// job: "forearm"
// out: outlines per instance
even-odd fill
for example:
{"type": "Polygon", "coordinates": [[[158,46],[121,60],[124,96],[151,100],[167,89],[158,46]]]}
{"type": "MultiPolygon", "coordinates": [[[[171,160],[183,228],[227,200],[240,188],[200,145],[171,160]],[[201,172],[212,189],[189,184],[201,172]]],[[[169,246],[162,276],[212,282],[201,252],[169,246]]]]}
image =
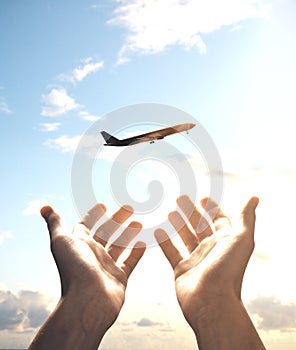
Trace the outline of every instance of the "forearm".
{"type": "Polygon", "coordinates": [[[227,350],[231,349],[250,350],[261,350],[265,349],[264,345],[261,340],[250,318],[241,301],[235,299],[233,300],[221,300],[221,303],[206,307],[200,310],[198,319],[192,327],[195,333],[200,350],[227,350]]]}
{"type": "Polygon", "coordinates": [[[74,302],[69,298],[61,298],[60,302],[35,337],[28,350],[50,350],[54,349],[73,350],[96,350],[98,347],[108,327],[104,322],[104,315],[96,312],[96,309],[91,310],[90,306],[86,304],[83,306],[79,303],[74,302]]]}

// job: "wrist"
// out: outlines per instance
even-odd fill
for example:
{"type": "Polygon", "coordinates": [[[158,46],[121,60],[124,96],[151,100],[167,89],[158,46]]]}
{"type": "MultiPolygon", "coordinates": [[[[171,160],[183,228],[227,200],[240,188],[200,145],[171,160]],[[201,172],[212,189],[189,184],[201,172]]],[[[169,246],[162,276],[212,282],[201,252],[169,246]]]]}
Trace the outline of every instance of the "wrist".
{"type": "Polygon", "coordinates": [[[193,323],[194,332],[197,333],[208,325],[212,324],[216,325],[216,324],[221,322],[224,317],[229,319],[230,313],[235,314],[243,307],[240,300],[233,296],[232,297],[228,296],[229,297],[223,297],[214,299],[210,297],[207,301],[200,304],[195,316],[193,319],[194,325],[193,323]]]}
{"type": "Polygon", "coordinates": [[[78,301],[73,295],[62,296],[58,304],[33,341],[28,350],[50,350],[54,349],[73,350],[78,350],[82,349],[87,350],[96,350],[98,347],[104,335],[111,324],[107,320],[106,313],[101,309],[98,303],[85,297],[82,292],[78,301]]]}
{"type": "Polygon", "coordinates": [[[53,314],[55,324],[57,328],[57,337],[61,337],[61,339],[67,339],[68,341],[66,349],[78,349],[83,345],[87,349],[97,349],[105,333],[109,327],[104,324],[104,313],[90,301],[83,300],[85,296],[81,295],[81,299],[78,301],[69,297],[62,297],[59,302],[56,309],[53,314]],[[88,343],[88,346],[84,345],[88,343]]]}
{"type": "MultiPolygon", "coordinates": [[[[92,292],[85,290],[78,294],[77,292],[78,288],[75,288],[74,293],[68,292],[67,295],[61,297],[59,305],[63,310],[64,313],[73,319],[73,323],[79,324],[81,329],[87,334],[97,334],[102,338],[105,333],[114,322],[116,320],[118,313],[112,306],[113,306],[107,297],[97,292],[92,292]]],[[[113,299],[116,299],[115,295],[113,299]]]]}
{"type": "Polygon", "coordinates": [[[187,311],[185,315],[186,318],[196,335],[204,328],[221,323],[224,317],[230,317],[230,311],[235,315],[243,306],[241,301],[237,296],[228,294],[226,297],[225,295],[217,296],[209,295],[205,298],[200,297],[197,303],[195,303],[195,307],[191,307],[189,313],[189,304],[187,307],[187,311]]]}
{"type": "Polygon", "coordinates": [[[199,345],[199,349],[213,350],[236,349],[247,350],[251,349],[256,350],[263,350],[265,348],[246,310],[241,300],[236,296],[228,296],[230,297],[213,300],[209,300],[207,305],[200,308],[198,313],[191,324],[191,326],[196,336],[199,345]]]}

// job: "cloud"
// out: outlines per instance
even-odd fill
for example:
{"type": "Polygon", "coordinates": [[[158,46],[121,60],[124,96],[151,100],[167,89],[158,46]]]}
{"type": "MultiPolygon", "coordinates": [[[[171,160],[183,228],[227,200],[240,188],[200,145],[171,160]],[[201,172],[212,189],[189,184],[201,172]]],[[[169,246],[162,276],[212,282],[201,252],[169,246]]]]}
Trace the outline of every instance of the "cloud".
{"type": "Polygon", "coordinates": [[[7,103],[4,99],[5,98],[0,98],[0,112],[3,112],[5,114],[11,114],[12,112],[12,111],[9,107],[7,103]]]}
{"type": "Polygon", "coordinates": [[[63,88],[53,88],[49,94],[48,95],[44,95],[42,96],[42,100],[45,105],[42,108],[41,115],[46,116],[53,117],[57,117],[67,113],[80,107],[82,107],[78,104],[77,104],[75,100],[67,94],[67,91],[63,88]]]}
{"type": "Polygon", "coordinates": [[[273,296],[258,296],[257,298],[251,301],[248,305],[248,310],[253,314],[258,315],[258,328],[265,330],[276,330],[287,331],[296,330],[296,303],[288,303],[284,304],[281,300],[273,296]]]}
{"type": "MultiPolygon", "coordinates": [[[[66,89],[62,87],[57,88],[52,88],[50,92],[46,95],[42,95],[41,99],[43,104],[41,112],[42,116],[54,117],[58,117],[76,109],[83,108],[83,106],[77,103],[73,97],[69,96],[66,89]]],[[[62,74],[58,77],[59,81],[64,81],[71,82],[74,84],[83,80],[89,75],[95,72],[104,67],[104,61],[93,61],[93,58],[89,57],[82,61],[84,64],[76,68],[72,71],[70,75],[62,74]]],[[[42,123],[42,131],[54,131],[61,125],[57,123],[42,123]]],[[[99,120],[97,116],[90,115],[88,112],[84,111],[82,114],[83,119],[90,121],[94,121],[99,120]]],[[[0,111],[1,109],[1,99],[0,101],[0,111]]]]}
{"type": "Polygon", "coordinates": [[[26,216],[39,214],[40,212],[40,210],[43,206],[48,204],[46,201],[42,200],[31,200],[33,201],[29,201],[27,207],[23,210],[22,214],[26,216]]]}
{"type": "Polygon", "coordinates": [[[103,117],[92,115],[86,111],[80,111],[79,114],[82,119],[87,121],[94,122],[99,120],[103,117]]]}
{"type": "Polygon", "coordinates": [[[50,303],[50,299],[46,296],[38,292],[26,290],[20,291],[19,295],[14,295],[11,291],[5,290],[0,290],[0,330],[10,330],[22,332],[32,328],[37,328],[43,323],[50,313],[48,306],[50,303]]]}
{"type": "Polygon", "coordinates": [[[8,238],[12,238],[13,236],[11,232],[9,231],[0,231],[0,246],[3,242],[3,241],[7,239],[8,238]]]}
{"type": "Polygon", "coordinates": [[[45,145],[47,145],[51,147],[59,150],[63,152],[64,153],[68,152],[75,151],[81,138],[81,135],[70,137],[66,135],[64,135],[57,138],[49,139],[45,142],[45,145]]]}
{"type": "Polygon", "coordinates": [[[40,131],[45,132],[50,132],[55,131],[60,127],[61,123],[57,122],[53,123],[41,123],[39,124],[41,128],[40,127],[40,131]]]}
{"type": "Polygon", "coordinates": [[[114,16],[108,23],[121,26],[127,29],[128,33],[124,43],[119,53],[118,64],[128,61],[126,54],[127,52],[152,53],[158,53],[170,46],[179,45],[189,49],[194,47],[198,48],[201,54],[206,53],[206,45],[202,37],[204,35],[218,30],[226,26],[237,29],[242,22],[247,19],[262,17],[267,15],[274,0],[227,0],[223,1],[217,0],[200,1],[192,0],[164,0],[160,1],[142,0],[118,0],[119,6],[115,9],[114,16]]]}
{"type": "Polygon", "coordinates": [[[149,327],[161,325],[161,323],[157,322],[155,322],[147,318],[143,318],[135,324],[139,327],[149,327]]]}
{"type": "Polygon", "coordinates": [[[165,323],[161,322],[157,322],[145,317],[138,321],[122,322],[118,322],[117,324],[120,328],[120,332],[131,333],[135,334],[140,331],[139,330],[143,332],[150,332],[150,329],[150,328],[154,328],[151,331],[156,332],[155,334],[166,333],[175,333],[176,329],[171,327],[170,323],[168,322],[165,323]],[[147,328],[147,330],[144,329],[147,328]]]}
{"type": "Polygon", "coordinates": [[[102,61],[97,61],[99,62],[94,62],[85,64],[84,66],[78,67],[73,70],[72,77],[74,81],[78,81],[79,82],[83,80],[84,78],[90,74],[95,72],[103,68],[104,64],[104,62],[102,61]]]}
{"type": "Polygon", "coordinates": [[[241,25],[237,25],[229,29],[230,32],[234,32],[239,30],[243,27],[241,25]]]}
{"type": "Polygon", "coordinates": [[[64,74],[60,75],[60,80],[65,81],[69,81],[73,83],[74,84],[83,80],[89,75],[96,72],[104,67],[104,61],[101,60],[99,61],[92,62],[93,58],[89,57],[83,61],[84,63],[85,64],[74,69],[70,75],[64,74]]]}

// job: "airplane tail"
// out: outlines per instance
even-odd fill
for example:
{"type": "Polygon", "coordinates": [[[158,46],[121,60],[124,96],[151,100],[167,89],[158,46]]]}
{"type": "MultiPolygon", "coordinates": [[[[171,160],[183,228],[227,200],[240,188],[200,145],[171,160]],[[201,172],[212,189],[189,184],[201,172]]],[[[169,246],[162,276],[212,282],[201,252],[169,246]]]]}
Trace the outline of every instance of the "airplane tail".
{"type": "Polygon", "coordinates": [[[120,140],[115,137],[111,135],[105,131],[102,131],[101,134],[106,142],[107,144],[114,143],[118,143],[119,141],[120,140]]]}

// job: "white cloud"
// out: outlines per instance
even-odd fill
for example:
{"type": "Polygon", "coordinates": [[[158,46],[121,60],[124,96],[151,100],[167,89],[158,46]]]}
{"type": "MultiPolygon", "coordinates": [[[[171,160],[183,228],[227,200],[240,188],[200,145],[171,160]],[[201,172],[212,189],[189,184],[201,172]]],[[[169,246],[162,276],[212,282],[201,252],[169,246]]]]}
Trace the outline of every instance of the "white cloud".
{"type": "Polygon", "coordinates": [[[12,112],[12,111],[9,107],[6,101],[2,98],[0,100],[0,112],[2,112],[6,114],[11,114],[12,112]]]}
{"type": "Polygon", "coordinates": [[[143,318],[135,324],[140,327],[147,327],[158,326],[162,324],[160,322],[156,322],[151,320],[147,318],[143,318]]]}
{"type": "Polygon", "coordinates": [[[79,114],[82,119],[87,121],[94,122],[99,120],[103,117],[93,115],[89,113],[86,111],[80,111],[79,114]]]}
{"type": "Polygon", "coordinates": [[[42,96],[42,100],[45,104],[42,108],[42,110],[41,115],[46,116],[53,117],[57,117],[67,113],[80,107],[82,107],[78,104],[77,104],[75,100],[67,94],[67,91],[63,88],[53,88],[49,94],[48,95],[44,95],[42,96]]]}
{"type": "Polygon", "coordinates": [[[60,80],[67,81],[69,81],[73,83],[80,82],[86,78],[89,75],[96,72],[104,67],[104,61],[100,60],[101,61],[94,61],[90,56],[82,61],[84,64],[74,69],[70,75],[64,74],[60,75],[60,80]]]}
{"type": "Polygon", "coordinates": [[[44,132],[50,132],[55,131],[60,127],[61,123],[57,122],[53,123],[41,123],[39,124],[41,128],[40,130],[44,132]]]}
{"type": "Polygon", "coordinates": [[[24,209],[22,213],[26,216],[39,214],[40,213],[40,209],[44,206],[48,204],[46,201],[42,200],[31,200],[33,201],[29,201],[26,208],[24,209]]]}
{"type": "Polygon", "coordinates": [[[0,246],[3,242],[3,241],[7,239],[8,238],[12,238],[13,236],[11,232],[9,231],[0,231],[0,246]]]}
{"type": "Polygon", "coordinates": [[[5,290],[0,290],[0,330],[12,330],[18,332],[22,332],[30,330],[30,329],[39,327],[49,315],[49,310],[50,298],[40,293],[27,290],[20,291],[19,295],[14,295],[11,291],[5,290]]]}
{"type": "Polygon", "coordinates": [[[259,296],[253,300],[249,303],[248,308],[252,313],[258,316],[258,328],[266,330],[295,331],[296,327],[296,303],[284,303],[276,297],[272,296],[259,296]]]}
{"type": "Polygon", "coordinates": [[[68,152],[74,151],[76,149],[79,142],[81,138],[81,135],[70,137],[66,135],[64,135],[57,138],[52,139],[48,139],[45,143],[45,145],[47,145],[51,147],[59,150],[63,152],[63,153],[68,152]]]}
{"type": "Polygon", "coordinates": [[[90,74],[95,72],[104,67],[104,62],[102,61],[97,61],[99,62],[94,62],[85,64],[85,65],[74,69],[73,74],[73,79],[76,81],[81,81],[87,76],[90,74]]]}
{"type": "Polygon", "coordinates": [[[125,56],[124,55],[127,50],[125,46],[120,50],[118,59],[116,63],[118,65],[120,65],[130,62],[130,59],[125,56]]]}
{"type": "Polygon", "coordinates": [[[114,18],[108,22],[125,27],[128,31],[124,44],[119,53],[118,63],[122,63],[128,60],[125,56],[126,52],[134,51],[142,53],[154,53],[161,52],[169,46],[176,45],[180,45],[188,49],[195,47],[199,49],[200,53],[205,53],[206,46],[201,35],[216,31],[225,26],[229,26],[235,28],[242,22],[247,19],[262,17],[267,15],[273,0],[209,0],[205,1],[187,0],[164,0],[160,1],[146,0],[118,0],[119,5],[114,12],[114,18]]]}
{"type": "Polygon", "coordinates": [[[239,30],[243,27],[241,25],[237,25],[229,29],[230,32],[234,32],[239,30]]]}

